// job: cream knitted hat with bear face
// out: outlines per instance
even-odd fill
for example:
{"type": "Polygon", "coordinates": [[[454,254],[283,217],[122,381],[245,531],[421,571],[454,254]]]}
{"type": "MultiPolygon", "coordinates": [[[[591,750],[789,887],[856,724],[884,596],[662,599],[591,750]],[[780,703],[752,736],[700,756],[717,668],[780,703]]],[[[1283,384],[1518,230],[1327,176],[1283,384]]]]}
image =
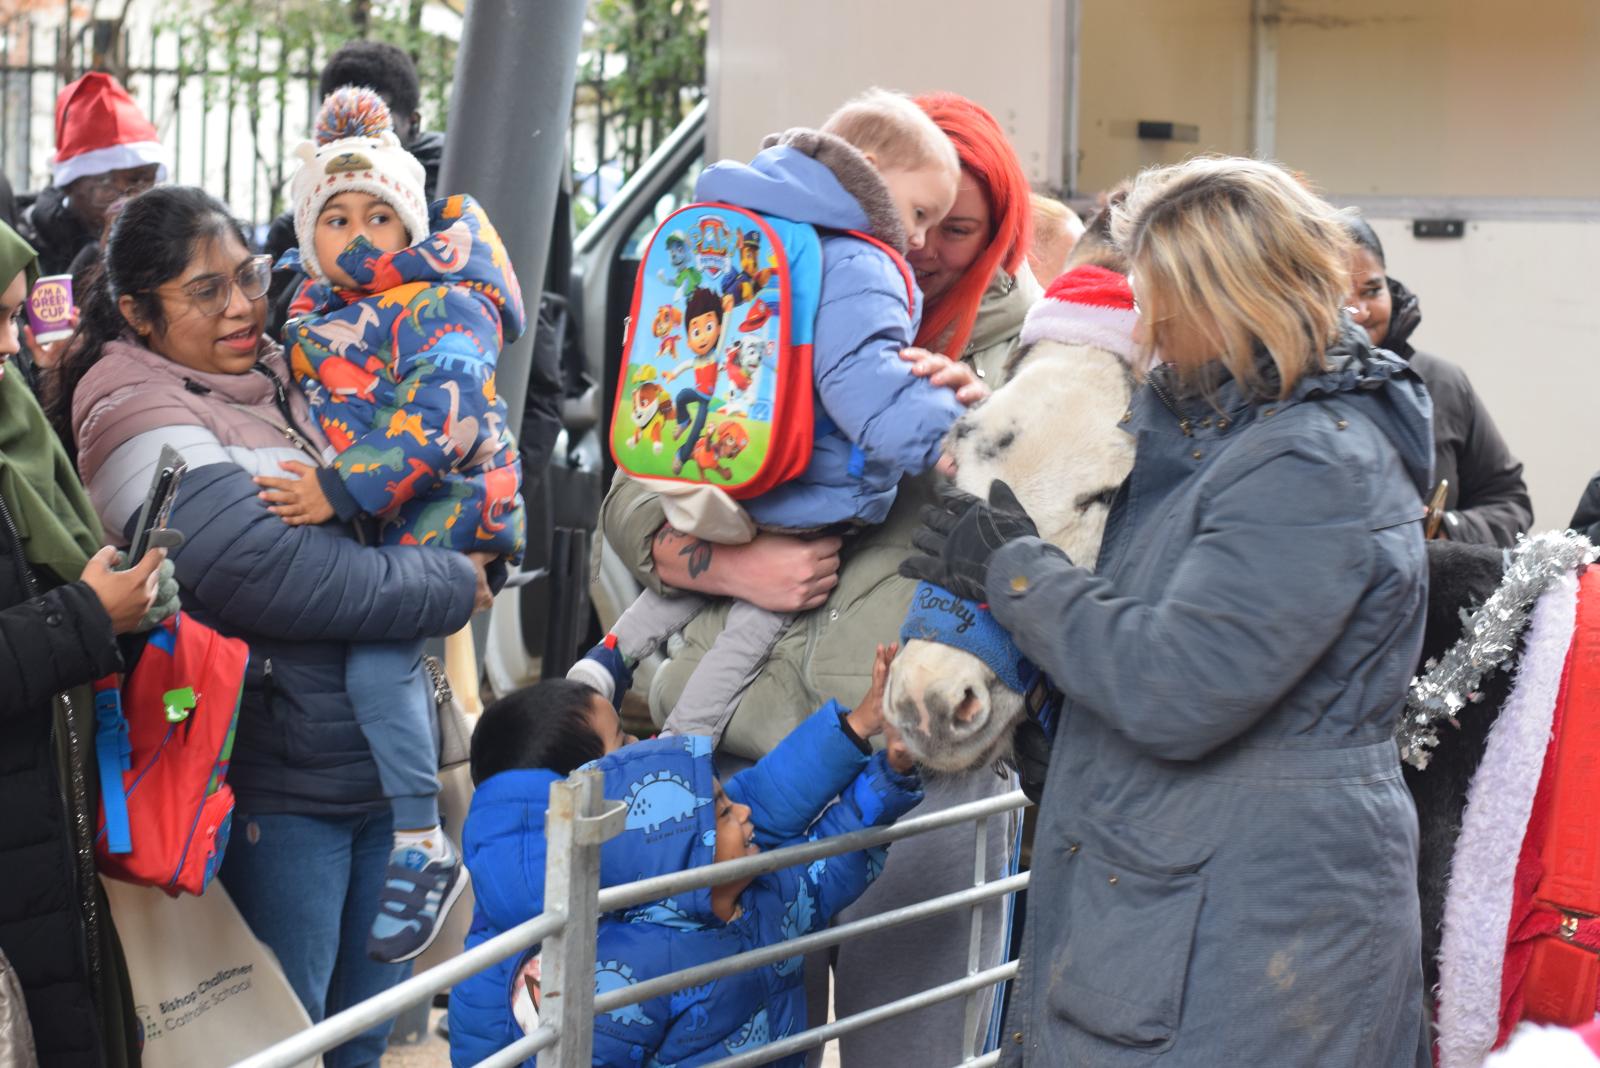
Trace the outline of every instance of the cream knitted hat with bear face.
{"type": "Polygon", "coordinates": [[[392,206],[414,244],[428,234],[428,209],[424,189],[425,173],[422,164],[402,146],[393,131],[389,110],[382,98],[370,89],[346,85],[329,94],[319,111],[314,140],[301,143],[294,152],[303,162],[291,183],[295,228],[302,264],[314,281],[327,282],[327,276],[316,255],[314,240],[315,224],[326,202],[334,196],[347,191],[365,192],[392,206]]]}

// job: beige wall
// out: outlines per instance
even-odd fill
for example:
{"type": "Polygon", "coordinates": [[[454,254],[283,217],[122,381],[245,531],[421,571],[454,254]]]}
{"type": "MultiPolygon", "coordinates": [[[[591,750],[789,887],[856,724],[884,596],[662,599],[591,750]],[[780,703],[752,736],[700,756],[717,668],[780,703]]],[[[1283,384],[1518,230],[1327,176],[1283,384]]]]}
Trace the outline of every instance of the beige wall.
{"type": "Polygon", "coordinates": [[[1277,156],[1340,192],[1427,196],[1600,197],[1600,4],[1592,0],[1538,0],[1520,5],[1491,0],[1295,0],[1279,29],[1277,156]]]}
{"type": "Polygon", "coordinates": [[[1065,0],[1004,0],[1005,22],[1023,32],[995,33],[996,21],[978,15],[973,0],[712,0],[708,53],[712,158],[754,156],[765,134],[791,126],[818,125],[836,105],[875,84],[912,93],[943,89],[961,93],[988,107],[1017,146],[1029,179],[1042,187],[1061,185],[1064,153],[1064,65],[1057,61],[1066,54],[1065,0]]]}
{"type": "Polygon", "coordinates": [[[1471,223],[1462,240],[1413,239],[1409,220],[1372,220],[1384,244],[1390,272],[1416,291],[1422,304],[1423,321],[1414,338],[1415,346],[1463,365],[1514,454],[1524,463],[1538,529],[1565,526],[1585,483],[1600,466],[1600,421],[1595,412],[1600,393],[1600,222],[1487,221],[1471,223]]]}
{"type": "Polygon", "coordinates": [[[1076,191],[1090,196],[1149,166],[1177,162],[1199,151],[1250,152],[1250,0],[1080,0],[1080,164],[1076,191]],[[1139,141],[1135,126],[1140,119],[1187,123],[1199,126],[1199,143],[1139,141]]]}

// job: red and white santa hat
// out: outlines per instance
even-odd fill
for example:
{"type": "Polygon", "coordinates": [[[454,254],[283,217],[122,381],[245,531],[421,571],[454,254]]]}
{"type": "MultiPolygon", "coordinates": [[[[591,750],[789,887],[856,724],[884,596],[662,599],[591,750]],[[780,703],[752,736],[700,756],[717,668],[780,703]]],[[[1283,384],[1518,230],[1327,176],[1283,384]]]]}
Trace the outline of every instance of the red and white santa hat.
{"type": "Polygon", "coordinates": [[[64,88],[57,97],[55,116],[56,153],[52,161],[52,183],[59,189],[78,179],[118,170],[158,165],[157,182],[167,179],[166,155],[155,129],[120,83],[106,72],[90,72],[64,88]]]}
{"type": "Polygon", "coordinates": [[[1108,350],[1132,366],[1140,356],[1132,335],[1137,316],[1132,292],[1125,275],[1097,266],[1085,264],[1074,268],[1057,277],[1048,287],[1044,297],[1029,310],[1019,337],[1023,346],[1046,340],[1072,345],[1084,345],[1108,350]]]}

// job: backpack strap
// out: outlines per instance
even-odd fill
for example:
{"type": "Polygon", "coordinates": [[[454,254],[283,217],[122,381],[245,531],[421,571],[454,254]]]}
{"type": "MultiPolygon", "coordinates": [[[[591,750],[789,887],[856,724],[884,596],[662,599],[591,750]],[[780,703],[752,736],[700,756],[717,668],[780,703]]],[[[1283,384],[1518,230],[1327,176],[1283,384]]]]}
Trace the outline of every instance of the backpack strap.
{"type": "Polygon", "coordinates": [[[94,683],[97,758],[100,777],[100,791],[105,819],[106,850],[113,854],[127,854],[132,852],[131,831],[123,775],[131,766],[132,750],[127,721],[123,713],[118,675],[109,675],[94,683]]]}
{"type": "MultiPolygon", "coordinates": [[[[914,315],[916,292],[914,274],[905,257],[894,248],[873,235],[858,230],[845,230],[840,232],[870,244],[886,254],[899,271],[906,287],[907,315],[914,315]]],[[[814,439],[820,439],[836,432],[838,428],[818,403],[815,407],[814,426],[814,439]]],[[[852,477],[861,477],[865,467],[865,454],[854,444],[847,470],[852,477]]]]}
{"type": "Polygon", "coordinates": [[[913,271],[904,256],[897,250],[880,239],[870,234],[854,230],[845,230],[844,233],[874,246],[886,254],[899,270],[907,289],[907,306],[908,314],[914,314],[916,290],[913,271]]]}

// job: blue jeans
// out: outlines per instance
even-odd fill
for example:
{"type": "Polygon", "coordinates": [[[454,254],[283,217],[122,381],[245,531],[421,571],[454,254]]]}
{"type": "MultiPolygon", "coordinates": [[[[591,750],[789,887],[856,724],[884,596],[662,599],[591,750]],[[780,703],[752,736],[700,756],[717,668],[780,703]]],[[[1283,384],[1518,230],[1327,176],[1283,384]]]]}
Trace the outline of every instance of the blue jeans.
{"type": "MultiPolygon", "coordinates": [[[[238,811],[219,876],[254,934],[274,952],[290,984],[314,1023],[393,986],[410,975],[411,965],[380,964],[367,957],[366,946],[392,846],[392,825],[388,812],[329,817],[283,814],[248,815],[238,811]]],[[[386,1021],[325,1055],[324,1068],[374,1068],[379,1064],[393,1023],[386,1021]]]]}
{"type": "Polygon", "coordinates": [[[692,457],[695,446],[707,422],[712,398],[697,389],[686,389],[680,390],[675,399],[676,411],[676,424],[681,433],[684,427],[691,424],[691,418],[688,413],[689,405],[694,404],[697,412],[693,417],[688,435],[678,449],[676,457],[680,464],[687,464],[692,457]]]}
{"type": "Polygon", "coordinates": [[[402,830],[424,830],[439,825],[437,764],[438,756],[433,730],[432,692],[422,665],[423,642],[419,641],[355,642],[348,645],[346,668],[346,688],[358,722],[372,752],[386,797],[390,800],[395,828],[402,830]]]}

